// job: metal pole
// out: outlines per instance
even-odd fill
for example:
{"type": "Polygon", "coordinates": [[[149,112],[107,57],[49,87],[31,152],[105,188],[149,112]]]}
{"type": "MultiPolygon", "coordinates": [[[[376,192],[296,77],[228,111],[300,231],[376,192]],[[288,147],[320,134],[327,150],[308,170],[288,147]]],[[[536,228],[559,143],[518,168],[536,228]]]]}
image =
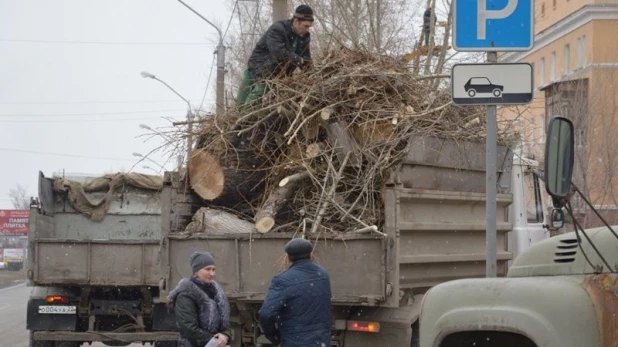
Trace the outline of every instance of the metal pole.
{"type": "Polygon", "coordinates": [[[224,108],[224,102],[225,80],[225,47],[223,43],[223,33],[217,26],[187,4],[181,0],[177,0],[182,4],[210,25],[216,29],[219,35],[219,41],[216,52],[217,56],[217,79],[216,102],[216,115],[222,115],[224,108]]]}
{"type": "MultiPolygon", "coordinates": [[[[496,168],[497,152],[497,111],[495,105],[487,106],[486,121],[486,216],[486,277],[497,277],[497,220],[496,216],[497,204],[497,172],[496,168]]],[[[487,52],[487,63],[493,63],[497,62],[497,52],[487,52]]]]}
{"type": "Polygon", "coordinates": [[[216,80],[217,78],[216,99],[216,115],[221,116],[224,111],[224,102],[225,80],[225,47],[222,41],[220,41],[217,50],[217,73],[216,80]]]}
{"type": "Polygon", "coordinates": [[[190,107],[187,111],[187,123],[188,127],[187,142],[187,163],[189,161],[192,149],[192,139],[193,121],[192,123],[193,118],[193,114],[191,109],[190,107]]]}
{"type": "Polygon", "coordinates": [[[273,22],[275,22],[281,20],[286,19],[289,17],[287,0],[272,0],[272,4],[273,8],[272,16],[273,22]]]}

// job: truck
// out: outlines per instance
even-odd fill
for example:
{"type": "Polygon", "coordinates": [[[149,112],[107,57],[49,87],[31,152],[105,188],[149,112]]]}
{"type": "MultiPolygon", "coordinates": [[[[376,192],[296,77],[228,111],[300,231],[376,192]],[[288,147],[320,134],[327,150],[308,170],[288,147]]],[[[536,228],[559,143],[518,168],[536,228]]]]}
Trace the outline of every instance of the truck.
{"type": "MultiPolygon", "coordinates": [[[[394,168],[382,191],[385,224],[380,234],[306,235],[314,244],[314,259],[328,271],[331,277],[333,323],[331,346],[418,346],[418,320],[423,297],[429,289],[441,283],[457,279],[483,277],[485,273],[485,145],[480,143],[425,137],[414,140],[415,144],[398,167],[394,168]]],[[[198,250],[211,251],[217,262],[217,280],[224,288],[231,304],[232,346],[271,346],[270,342],[263,336],[256,316],[274,275],[285,269],[284,244],[297,235],[289,232],[204,234],[184,232],[186,226],[204,202],[190,190],[183,176],[169,171],[165,174],[162,192],[162,218],[159,301],[164,303],[168,294],[182,278],[190,276],[189,255],[198,250]]],[[[531,244],[548,237],[551,222],[546,215],[537,161],[522,156],[520,149],[498,146],[497,241],[498,274],[506,276],[508,264],[518,252],[525,251],[531,244]]]]}
{"type": "Polygon", "coordinates": [[[166,341],[174,345],[178,335],[176,331],[160,331],[156,328],[171,318],[164,304],[155,301],[159,296],[159,268],[157,261],[161,238],[161,177],[136,174],[118,174],[99,177],[78,176],[74,177],[46,177],[40,171],[38,182],[38,201],[31,206],[28,236],[28,256],[26,262],[27,284],[32,287],[27,306],[27,328],[30,332],[30,347],[77,347],[83,342],[101,341],[108,345],[123,346],[135,341],[157,341],[156,346],[165,346],[166,341]]]}
{"type": "MultiPolygon", "coordinates": [[[[559,347],[609,347],[618,345],[618,321],[616,317],[618,305],[618,227],[609,225],[584,231],[572,212],[568,201],[572,194],[571,183],[573,169],[574,137],[573,124],[567,118],[556,116],[549,123],[545,154],[545,180],[547,193],[552,197],[554,222],[559,226],[564,222],[564,208],[569,213],[575,227],[574,231],[552,237],[534,244],[515,259],[505,278],[463,279],[455,280],[436,285],[426,293],[420,306],[420,347],[478,346],[559,347]]],[[[584,198],[594,212],[594,207],[584,198]]]]}

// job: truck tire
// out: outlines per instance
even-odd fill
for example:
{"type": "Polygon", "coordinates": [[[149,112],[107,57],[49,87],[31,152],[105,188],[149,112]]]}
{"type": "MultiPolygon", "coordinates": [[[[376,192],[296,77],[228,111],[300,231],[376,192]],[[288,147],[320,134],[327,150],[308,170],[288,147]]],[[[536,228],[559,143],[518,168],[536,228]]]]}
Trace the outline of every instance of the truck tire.
{"type": "Polygon", "coordinates": [[[412,338],[411,342],[410,347],[418,347],[420,346],[419,335],[419,324],[417,320],[412,326],[412,338]]]}
{"type": "Polygon", "coordinates": [[[32,331],[30,332],[29,345],[31,347],[54,347],[54,342],[52,341],[35,341],[33,338],[33,333],[32,331]]]}

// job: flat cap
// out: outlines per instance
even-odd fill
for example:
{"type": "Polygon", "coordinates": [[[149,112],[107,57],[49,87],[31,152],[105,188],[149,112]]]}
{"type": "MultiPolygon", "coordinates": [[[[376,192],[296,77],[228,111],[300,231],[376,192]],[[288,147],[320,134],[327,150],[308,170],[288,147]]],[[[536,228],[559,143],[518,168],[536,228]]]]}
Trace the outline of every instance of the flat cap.
{"type": "Polygon", "coordinates": [[[307,240],[300,238],[294,238],[285,245],[285,251],[288,255],[293,256],[297,256],[310,254],[313,249],[312,243],[307,240]]]}

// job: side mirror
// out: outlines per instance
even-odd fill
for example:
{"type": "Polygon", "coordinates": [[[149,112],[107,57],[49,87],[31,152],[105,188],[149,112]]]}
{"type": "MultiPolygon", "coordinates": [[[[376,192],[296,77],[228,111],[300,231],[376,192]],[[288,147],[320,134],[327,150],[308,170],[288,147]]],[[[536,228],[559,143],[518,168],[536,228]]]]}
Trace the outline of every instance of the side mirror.
{"type": "MultiPolygon", "coordinates": [[[[551,195],[555,203],[566,197],[570,191],[571,181],[574,163],[574,130],[572,122],[566,118],[557,116],[551,119],[549,124],[545,152],[545,165],[544,170],[545,184],[547,193],[551,195]]],[[[552,222],[554,216],[552,212],[552,222]]],[[[559,208],[563,206],[555,206],[559,208]]]]}
{"type": "Polygon", "coordinates": [[[565,220],[565,216],[563,210],[561,209],[553,209],[551,215],[551,219],[550,224],[551,222],[551,229],[549,230],[557,230],[561,229],[564,225],[565,220]]]}

